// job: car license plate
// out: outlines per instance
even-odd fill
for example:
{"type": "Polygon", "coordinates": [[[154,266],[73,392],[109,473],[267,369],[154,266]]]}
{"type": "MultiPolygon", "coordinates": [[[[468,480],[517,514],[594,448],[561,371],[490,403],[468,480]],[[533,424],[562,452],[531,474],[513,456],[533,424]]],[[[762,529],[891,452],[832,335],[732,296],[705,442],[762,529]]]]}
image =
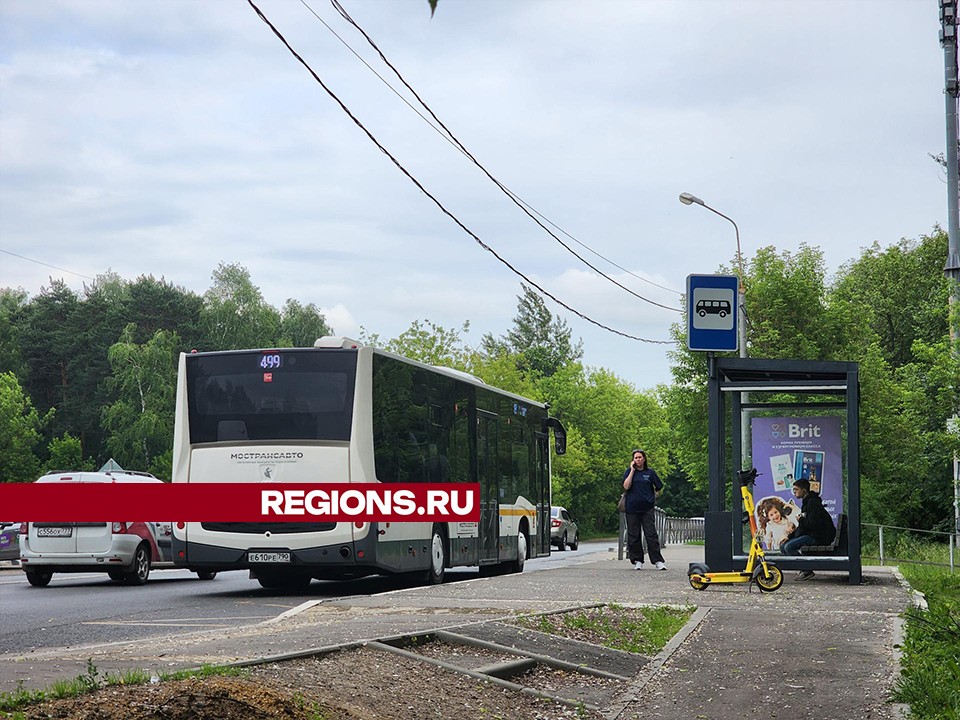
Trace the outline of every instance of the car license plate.
{"type": "Polygon", "coordinates": [[[72,527],[37,527],[37,537],[72,537],[72,527]]]}
{"type": "Polygon", "coordinates": [[[291,552],[250,552],[248,555],[248,561],[252,563],[291,563],[291,552]]]}

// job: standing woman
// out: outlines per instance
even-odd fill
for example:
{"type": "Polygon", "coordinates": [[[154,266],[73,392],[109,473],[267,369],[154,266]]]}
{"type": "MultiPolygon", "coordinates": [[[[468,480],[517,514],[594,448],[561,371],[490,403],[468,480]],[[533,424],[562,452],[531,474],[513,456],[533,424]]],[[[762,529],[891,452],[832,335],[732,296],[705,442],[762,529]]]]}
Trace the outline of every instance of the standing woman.
{"type": "Polygon", "coordinates": [[[642,570],[644,566],[644,553],[641,538],[641,529],[645,538],[650,559],[658,570],[667,570],[660,548],[660,543],[655,524],[655,499],[662,492],[663,484],[654,470],[648,468],[645,451],[637,449],[633,451],[632,462],[623,477],[623,488],[626,493],[625,502],[625,511],[627,530],[627,544],[628,556],[636,570],[642,570]]]}

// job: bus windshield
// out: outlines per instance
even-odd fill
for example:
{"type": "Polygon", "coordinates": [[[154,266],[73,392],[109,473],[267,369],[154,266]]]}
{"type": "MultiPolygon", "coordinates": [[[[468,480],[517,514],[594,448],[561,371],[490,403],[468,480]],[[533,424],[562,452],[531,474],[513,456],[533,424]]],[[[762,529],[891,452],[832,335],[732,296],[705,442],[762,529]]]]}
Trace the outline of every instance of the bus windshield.
{"type": "Polygon", "coordinates": [[[325,440],[346,441],[350,438],[356,370],[356,353],[325,350],[286,349],[281,350],[199,354],[186,356],[187,390],[191,444],[233,441],[301,440],[325,440]]]}

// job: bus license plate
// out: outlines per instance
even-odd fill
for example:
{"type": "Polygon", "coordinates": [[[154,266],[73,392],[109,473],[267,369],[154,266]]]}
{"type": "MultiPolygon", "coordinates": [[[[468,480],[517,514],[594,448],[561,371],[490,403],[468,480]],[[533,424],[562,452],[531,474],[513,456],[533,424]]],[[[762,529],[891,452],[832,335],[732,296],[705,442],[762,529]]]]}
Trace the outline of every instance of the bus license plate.
{"type": "Polygon", "coordinates": [[[252,563],[291,563],[291,554],[288,552],[250,552],[248,555],[248,561],[252,563]]]}
{"type": "Polygon", "coordinates": [[[72,537],[72,527],[37,527],[37,537],[72,537]]]}

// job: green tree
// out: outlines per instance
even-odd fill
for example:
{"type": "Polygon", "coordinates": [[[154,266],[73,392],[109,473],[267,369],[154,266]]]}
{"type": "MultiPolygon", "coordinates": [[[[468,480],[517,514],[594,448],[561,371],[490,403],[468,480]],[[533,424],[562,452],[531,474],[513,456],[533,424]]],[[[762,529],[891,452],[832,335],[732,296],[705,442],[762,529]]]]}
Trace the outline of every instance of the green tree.
{"type": "Polygon", "coordinates": [[[946,258],[947,242],[945,233],[938,229],[918,240],[904,240],[883,250],[876,244],[862,251],[861,257],[844,265],[828,297],[838,316],[846,318],[849,336],[844,349],[847,358],[861,362],[861,476],[864,516],[868,521],[928,529],[952,526],[952,455],[958,444],[946,426],[957,405],[960,369],[957,349],[950,344],[947,309],[950,286],[942,271],[946,258]]]}
{"type": "Polygon", "coordinates": [[[843,346],[841,328],[828,310],[826,294],[826,273],[822,250],[803,245],[798,253],[779,252],[773,247],[760,248],[751,262],[747,274],[745,303],[748,319],[748,346],[750,357],[815,360],[819,359],[834,359],[838,348],[843,346]]]}
{"type": "Polygon", "coordinates": [[[0,290],[0,372],[13,372],[22,382],[26,376],[27,368],[21,357],[20,332],[19,318],[27,303],[27,293],[21,289],[14,290],[6,288],[0,290]]]}
{"type": "Polygon", "coordinates": [[[94,462],[89,458],[84,459],[82,445],[79,439],[66,432],[62,437],[55,438],[48,444],[48,458],[44,465],[44,472],[71,471],[92,471],[96,469],[94,462]]]}
{"type": "Polygon", "coordinates": [[[53,279],[49,288],[42,288],[38,296],[25,307],[18,324],[22,359],[27,368],[23,389],[42,415],[52,408],[61,408],[73,381],[68,372],[75,331],[73,324],[74,314],[79,303],[78,296],[61,281],[53,279]]]}
{"type": "Polygon", "coordinates": [[[464,322],[459,329],[448,329],[425,318],[423,322],[416,320],[396,338],[389,341],[383,346],[386,350],[427,364],[464,369],[467,363],[470,351],[465,345],[461,334],[469,333],[469,322],[464,322]]]}
{"type": "Polygon", "coordinates": [[[520,358],[515,354],[504,351],[498,354],[493,355],[477,352],[472,353],[467,359],[465,370],[492,386],[535,400],[543,402],[544,398],[534,379],[527,376],[520,370],[520,358]]]}
{"type": "Polygon", "coordinates": [[[107,380],[107,388],[117,397],[115,401],[103,409],[103,427],[109,435],[107,446],[112,455],[123,467],[141,469],[149,468],[154,458],[171,450],[173,430],[176,380],[176,349],[180,341],[176,333],[160,330],[144,345],[134,343],[135,326],[131,324],[125,328],[118,342],[111,347],[108,354],[113,373],[107,380]]]}
{"type": "Polygon", "coordinates": [[[239,264],[227,264],[221,263],[212,275],[213,284],[204,296],[204,305],[201,315],[202,326],[209,348],[219,350],[269,347],[275,344],[279,335],[280,313],[265,301],[259,288],[252,283],[248,270],[239,264]]]}
{"type": "MultiPolygon", "coordinates": [[[[141,276],[128,285],[127,311],[126,316],[128,322],[134,322],[137,327],[134,342],[145,343],[159,330],[175,331],[182,340],[181,348],[186,351],[193,349],[213,349],[205,344],[200,318],[204,300],[195,293],[161,279],[156,279],[152,276],[141,276]]],[[[116,334],[109,343],[116,339],[116,334]]]]}
{"type": "Polygon", "coordinates": [[[950,285],[943,272],[947,249],[947,235],[937,228],[931,235],[924,235],[918,240],[903,239],[895,245],[882,250],[877,243],[864,250],[859,258],[848,263],[842,268],[830,299],[834,302],[846,301],[859,323],[870,328],[877,339],[885,361],[895,369],[914,361],[913,345],[918,339],[927,343],[938,343],[948,335],[947,314],[950,285]]]}
{"type": "Polygon", "coordinates": [[[30,399],[23,391],[15,375],[11,372],[0,373],[0,482],[29,482],[37,478],[40,466],[34,451],[39,441],[44,424],[52,416],[52,411],[42,418],[34,407],[30,399]]]}
{"type": "Polygon", "coordinates": [[[620,495],[622,475],[630,461],[632,450],[640,446],[649,454],[651,465],[663,477],[669,476],[672,465],[670,454],[670,433],[666,421],[666,414],[653,393],[640,391],[605,368],[586,370],[578,363],[572,363],[538,382],[538,394],[551,403],[551,410],[566,426],[578,429],[567,445],[586,459],[581,464],[567,464],[558,459],[561,492],[570,493],[568,506],[591,532],[616,530],[617,524],[616,501],[620,495]],[[576,446],[582,442],[582,450],[576,446]]]}
{"type": "Polygon", "coordinates": [[[281,313],[278,347],[312,347],[318,338],[333,334],[333,330],[328,325],[324,316],[314,304],[303,305],[294,299],[288,299],[281,313]]]}
{"type": "Polygon", "coordinates": [[[491,355],[511,353],[518,357],[521,370],[536,377],[549,377],[566,365],[580,359],[583,354],[582,340],[572,343],[572,331],[564,320],[553,317],[542,298],[528,286],[522,283],[523,295],[518,296],[518,311],[513,320],[514,325],[505,336],[498,339],[489,333],[483,336],[481,343],[484,351],[491,355]]]}

